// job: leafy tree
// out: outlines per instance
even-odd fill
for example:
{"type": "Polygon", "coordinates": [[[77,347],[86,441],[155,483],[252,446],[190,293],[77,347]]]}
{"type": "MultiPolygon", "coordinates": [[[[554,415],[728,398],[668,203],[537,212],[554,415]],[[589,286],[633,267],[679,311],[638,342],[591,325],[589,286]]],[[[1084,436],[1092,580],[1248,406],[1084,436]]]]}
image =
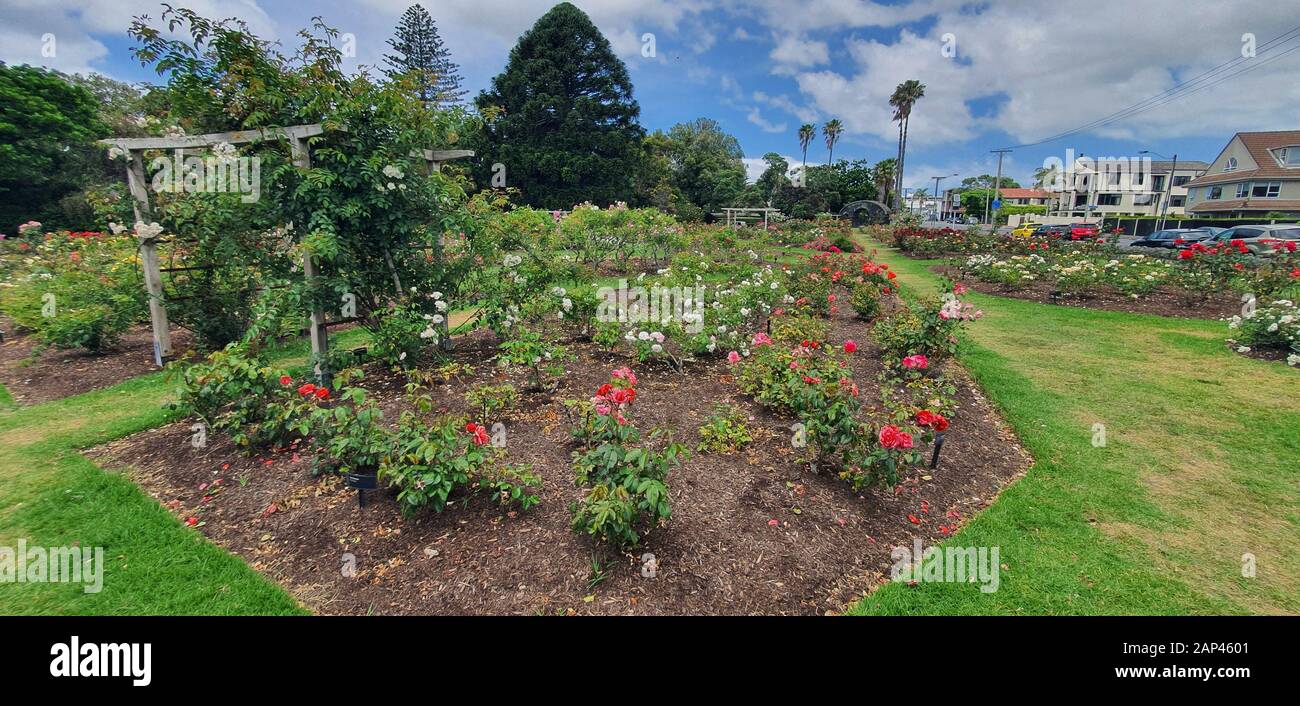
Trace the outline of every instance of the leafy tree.
{"type": "Polygon", "coordinates": [[[896,169],[897,163],[894,158],[887,158],[876,163],[872,168],[872,182],[875,186],[880,196],[879,201],[886,205],[891,204],[896,183],[896,169]]]}
{"type": "Polygon", "coordinates": [[[828,150],[828,163],[833,163],[833,148],[835,144],[839,139],[843,131],[843,125],[839,119],[832,119],[823,126],[823,133],[828,150]]]}
{"type": "Polygon", "coordinates": [[[765,201],[770,198],[775,190],[791,182],[788,177],[789,164],[782,156],[774,152],[769,152],[762,157],[768,166],[758,179],[757,184],[760,193],[765,201]]]}
{"type": "Polygon", "coordinates": [[[626,67],[613,52],[608,41],[583,12],[568,2],[556,5],[525,32],[511,52],[505,71],[494,78],[490,89],[477,96],[477,107],[488,118],[485,130],[484,165],[504,165],[507,186],[518,189],[527,204],[547,208],[567,208],[588,200],[599,205],[630,200],[635,194],[635,181],[644,133],[637,121],[639,113],[626,67]]]}
{"type": "MultiPolygon", "coordinates": [[[[964,190],[973,189],[992,189],[997,178],[993,175],[988,174],[984,174],[976,177],[967,177],[962,180],[960,188],[964,190]]],[[[999,188],[1020,188],[1020,184],[1015,180],[1008,176],[1002,176],[999,184],[999,188]]]]}
{"type": "Polygon", "coordinates": [[[743,160],[744,153],[737,139],[721,129],[720,125],[712,119],[701,118],[691,122],[674,125],[667,135],[673,174],[672,183],[683,196],[706,213],[713,213],[724,207],[735,206],[746,189],[746,172],[743,160]]]}
{"type": "Polygon", "coordinates": [[[15,67],[0,64],[0,232],[15,233],[17,224],[34,219],[50,225],[59,220],[58,204],[60,199],[80,188],[87,170],[102,168],[102,152],[93,145],[93,140],[107,135],[107,127],[100,118],[99,107],[90,91],[71,83],[55,72],[24,65],[15,67]]]}
{"type": "Polygon", "coordinates": [[[896,201],[902,189],[908,126],[910,122],[910,114],[916,102],[924,96],[925,86],[916,80],[908,80],[899,84],[890,98],[889,103],[895,110],[893,119],[899,121],[899,145],[894,190],[896,201]]]}
{"type": "Polygon", "coordinates": [[[408,73],[416,74],[420,99],[427,105],[434,107],[460,104],[466,92],[461,87],[462,80],[458,65],[451,61],[450,54],[439,35],[435,21],[423,7],[417,4],[408,7],[401,17],[394,37],[387,42],[397,54],[384,56],[389,67],[388,76],[393,77],[408,73]]]}

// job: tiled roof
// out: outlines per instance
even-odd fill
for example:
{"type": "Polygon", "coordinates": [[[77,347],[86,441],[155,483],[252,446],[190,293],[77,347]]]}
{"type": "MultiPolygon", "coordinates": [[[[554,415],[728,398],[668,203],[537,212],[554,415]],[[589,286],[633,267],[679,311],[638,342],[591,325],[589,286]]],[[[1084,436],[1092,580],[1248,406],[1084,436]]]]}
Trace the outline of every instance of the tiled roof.
{"type": "MultiPolygon", "coordinates": [[[[1204,171],[1209,169],[1210,165],[1206,162],[1193,160],[1185,160],[1179,159],[1176,165],[1177,171],[1204,171]]],[[[1150,164],[1151,172],[1158,174],[1169,172],[1174,165],[1173,161],[1161,160],[1153,160],[1150,164]]]]}
{"type": "Polygon", "coordinates": [[[1273,178],[1300,179],[1300,168],[1285,168],[1280,166],[1269,150],[1292,145],[1300,145],[1300,130],[1287,131],[1259,132],[1239,132],[1234,137],[1239,138],[1259,168],[1252,170],[1242,170],[1203,175],[1189,182],[1187,186],[1196,186],[1239,181],[1256,178],[1273,178]]]}
{"type": "Polygon", "coordinates": [[[1192,212],[1245,211],[1295,211],[1300,210],[1300,200],[1264,199],[1234,199],[1230,200],[1209,200],[1198,203],[1188,209],[1192,212]]]}
{"type": "Polygon", "coordinates": [[[997,190],[1002,198],[1052,198],[1052,193],[1045,190],[1029,188],[1004,188],[997,190]]]}

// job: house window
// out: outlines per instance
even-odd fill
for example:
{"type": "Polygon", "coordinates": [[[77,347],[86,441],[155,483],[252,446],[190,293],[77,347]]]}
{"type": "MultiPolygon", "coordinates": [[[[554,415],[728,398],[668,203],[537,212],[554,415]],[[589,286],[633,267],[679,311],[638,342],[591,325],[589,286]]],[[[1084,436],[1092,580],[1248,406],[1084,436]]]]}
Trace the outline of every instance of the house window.
{"type": "Polygon", "coordinates": [[[1174,187],[1178,187],[1186,185],[1190,181],[1191,177],[1189,176],[1175,176],[1172,183],[1174,187]]]}
{"type": "Polygon", "coordinates": [[[1188,200],[1195,200],[1197,193],[1198,188],[1194,187],[1188,188],[1187,197],[1188,200]]]}
{"type": "Polygon", "coordinates": [[[1236,198],[1245,198],[1249,192],[1250,188],[1250,183],[1248,182],[1238,183],[1236,190],[1236,198]]]}
{"type": "Polygon", "coordinates": [[[1217,200],[1221,198],[1222,194],[1222,186],[1213,186],[1208,189],[1207,199],[1212,200],[1217,200]]]}
{"type": "Polygon", "coordinates": [[[1254,184],[1250,194],[1254,198],[1275,198],[1279,196],[1280,190],[1280,182],[1261,182],[1254,184]]]}
{"type": "Polygon", "coordinates": [[[1186,202],[1186,196],[1173,195],[1175,196],[1171,196],[1169,204],[1170,207],[1183,207],[1186,202]]]}
{"type": "Polygon", "coordinates": [[[1153,178],[1153,184],[1152,189],[1155,191],[1164,191],[1165,177],[1164,175],[1155,175],[1153,178]]]}
{"type": "Polygon", "coordinates": [[[1223,168],[1222,172],[1229,172],[1236,171],[1238,166],[1238,160],[1234,157],[1230,157],[1226,162],[1223,168]]]}
{"type": "Polygon", "coordinates": [[[1097,205],[1102,206],[1115,206],[1120,205],[1120,194],[1116,193],[1098,193],[1097,205]]]}
{"type": "Polygon", "coordinates": [[[1133,202],[1133,206],[1146,206],[1151,205],[1154,201],[1155,195],[1150,193],[1140,193],[1134,195],[1133,202]]]}

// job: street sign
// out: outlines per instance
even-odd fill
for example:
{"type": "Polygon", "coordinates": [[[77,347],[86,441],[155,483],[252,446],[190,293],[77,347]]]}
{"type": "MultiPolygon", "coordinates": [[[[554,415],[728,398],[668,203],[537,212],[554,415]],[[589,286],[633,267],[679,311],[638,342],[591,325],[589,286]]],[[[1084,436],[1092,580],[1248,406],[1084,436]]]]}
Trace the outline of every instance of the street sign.
{"type": "Polygon", "coordinates": [[[1001,206],[1000,198],[996,200],[992,201],[991,208],[994,210],[999,210],[1001,206]]]}

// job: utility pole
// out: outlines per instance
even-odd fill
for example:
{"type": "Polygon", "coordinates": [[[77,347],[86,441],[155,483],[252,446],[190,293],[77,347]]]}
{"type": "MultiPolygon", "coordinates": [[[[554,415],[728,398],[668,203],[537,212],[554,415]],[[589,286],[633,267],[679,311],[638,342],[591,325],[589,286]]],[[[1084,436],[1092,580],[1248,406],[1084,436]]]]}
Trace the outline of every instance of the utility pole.
{"type": "MultiPolygon", "coordinates": [[[[1001,179],[1003,158],[1005,154],[1010,152],[1010,149],[991,150],[998,155],[998,161],[997,174],[994,185],[994,202],[998,204],[998,208],[990,215],[990,223],[996,230],[997,210],[1000,210],[1000,185],[1001,179]]],[[[988,209],[986,205],[986,214],[988,209]]]]}
{"type": "Polygon", "coordinates": [[[1175,153],[1172,157],[1171,169],[1166,186],[1166,192],[1162,204],[1159,222],[1159,229],[1164,230],[1166,226],[1166,216],[1169,203],[1172,197],[1172,186],[1173,182],[1176,177],[1176,170],[1178,155],[1175,153]]]}
{"type": "Polygon", "coordinates": [[[943,196],[940,190],[940,180],[950,177],[957,176],[957,173],[947,175],[931,177],[935,182],[935,188],[934,192],[935,196],[938,200],[937,218],[941,221],[943,220],[943,214],[946,200],[943,196]]]}

